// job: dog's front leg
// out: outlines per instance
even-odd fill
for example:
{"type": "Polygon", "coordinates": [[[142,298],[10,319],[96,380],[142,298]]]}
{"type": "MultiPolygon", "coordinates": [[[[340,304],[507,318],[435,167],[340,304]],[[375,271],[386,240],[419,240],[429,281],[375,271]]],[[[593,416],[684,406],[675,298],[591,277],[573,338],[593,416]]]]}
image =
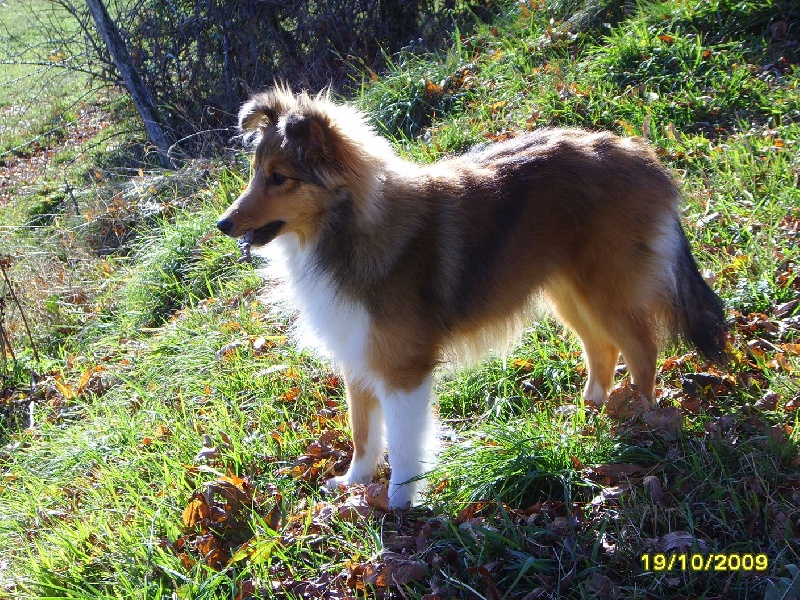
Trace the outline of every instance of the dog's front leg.
{"type": "Polygon", "coordinates": [[[345,381],[349,415],[354,446],[353,456],[350,467],[346,474],[329,479],[325,485],[330,489],[334,489],[340,485],[349,485],[357,483],[371,483],[379,460],[383,452],[384,444],[384,421],[382,408],[375,393],[372,388],[346,376],[345,381]]]}
{"type": "Polygon", "coordinates": [[[380,398],[386,424],[389,459],[391,474],[389,489],[390,508],[405,509],[415,502],[421,477],[426,471],[432,468],[435,457],[435,449],[434,420],[430,404],[431,399],[432,375],[428,375],[419,387],[409,390],[386,389],[380,398]]]}

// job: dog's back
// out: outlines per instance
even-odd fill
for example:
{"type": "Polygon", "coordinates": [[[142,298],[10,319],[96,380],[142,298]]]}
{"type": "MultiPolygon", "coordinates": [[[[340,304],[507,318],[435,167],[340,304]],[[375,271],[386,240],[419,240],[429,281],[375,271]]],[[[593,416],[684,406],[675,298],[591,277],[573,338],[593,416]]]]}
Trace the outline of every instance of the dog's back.
{"type": "Polygon", "coordinates": [[[621,350],[635,381],[652,398],[658,345],[663,334],[684,333],[691,340],[699,339],[692,332],[706,330],[706,343],[700,348],[715,359],[723,355],[723,313],[693,264],[686,261],[687,245],[678,219],[679,192],[671,176],[642,140],[576,130],[548,129],[475,150],[386,182],[387,220],[396,238],[406,225],[404,250],[380,285],[365,290],[381,320],[404,323],[406,332],[417,329],[413,339],[436,338],[435,346],[497,338],[491,334],[506,332],[536,294],[545,293],[558,314],[580,337],[589,363],[590,379],[586,389],[586,398],[601,405],[610,387],[618,355],[621,350]],[[686,280],[696,285],[692,293],[707,305],[700,322],[688,327],[689,320],[678,311],[690,309],[693,303],[678,300],[687,291],[686,280]]]}

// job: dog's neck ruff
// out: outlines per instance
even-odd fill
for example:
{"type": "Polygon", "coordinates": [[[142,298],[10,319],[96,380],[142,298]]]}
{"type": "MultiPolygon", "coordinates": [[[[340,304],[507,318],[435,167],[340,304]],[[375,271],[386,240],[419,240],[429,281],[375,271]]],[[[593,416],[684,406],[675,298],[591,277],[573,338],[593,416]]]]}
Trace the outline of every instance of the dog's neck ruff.
{"type": "Polygon", "coordinates": [[[338,367],[345,365],[352,376],[364,381],[373,382],[377,379],[368,366],[367,349],[371,320],[369,313],[362,303],[345,296],[327,271],[321,265],[316,253],[318,240],[307,240],[302,245],[295,234],[285,234],[277,238],[268,249],[262,249],[259,253],[270,261],[264,275],[273,280],[279,280],[277,300],[297,311],[292,333],[299,345],[329,359],[338,367]]]}

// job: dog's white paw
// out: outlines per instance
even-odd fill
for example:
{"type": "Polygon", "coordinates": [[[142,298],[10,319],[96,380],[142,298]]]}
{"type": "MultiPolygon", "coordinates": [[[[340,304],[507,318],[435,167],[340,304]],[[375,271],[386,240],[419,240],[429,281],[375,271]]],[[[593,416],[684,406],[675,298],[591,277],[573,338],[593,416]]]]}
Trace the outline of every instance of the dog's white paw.
{"type": "Polygon", "coordinates": [[[347,472],[343,475],[330,478],[324,484],[326,488],[332,491],[337,489],[341,486],[349,486],[355,484],[367,484],[372,482],[374,471],[374,467],[367,468],[363,465],[357,464],[353,464],[347,472]]]}
{"type": "Polygon", "coordinates": [[[413,505],[417,498],[417,488],[418,482],[414,481],[409,483],[399,484],[401,485],[390,483],[389,488],[389,508],[393,510],[404,510],[409,508],[413,505]]]}
{"type": "Polygon", "coordinates": [[[339,488],[339,486],[349,486],[356,482],[351,481],[347,474],[333,477],[324,482],[324,485],[328,490],[333,491],[339,488]]]}

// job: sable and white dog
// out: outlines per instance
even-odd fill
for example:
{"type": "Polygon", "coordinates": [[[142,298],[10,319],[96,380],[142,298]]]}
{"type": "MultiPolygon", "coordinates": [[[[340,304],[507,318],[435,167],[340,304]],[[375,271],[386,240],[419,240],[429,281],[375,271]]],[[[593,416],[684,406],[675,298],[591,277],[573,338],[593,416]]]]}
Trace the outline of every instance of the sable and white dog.
{"type": "Polygon", "coordinates": [[[301,319],[343,372],[355,448],[349,472],[328,481],[329,487],[370,481],[388,442],[391,507],[404,508],[414,501],[420,477],[430,467],[433,427],[431,407],[432,373],[445,353],[482,350],[513,335],[534,298],[544,297],[580,339],[589,370],[584,398],[600,406],[608,396],[620,351],[634,382],[652,400],[660,338],[681,333],[712,361],[724,361],[725,329],[722,304],[700,275],[678,218],[679,193],[673,178],[643,141],[602,132],[550,128],[523,135],[423,166],[400,159],[354,107],[333,103],[327,95],[312,96],[278,88],[255,96],[240,109],[239,126],[255,147],[250,185],[220,218],[218,228],[228,236],[246,237],[255,249],[273,241],[282,247],[294,300],[301,319]]]}

